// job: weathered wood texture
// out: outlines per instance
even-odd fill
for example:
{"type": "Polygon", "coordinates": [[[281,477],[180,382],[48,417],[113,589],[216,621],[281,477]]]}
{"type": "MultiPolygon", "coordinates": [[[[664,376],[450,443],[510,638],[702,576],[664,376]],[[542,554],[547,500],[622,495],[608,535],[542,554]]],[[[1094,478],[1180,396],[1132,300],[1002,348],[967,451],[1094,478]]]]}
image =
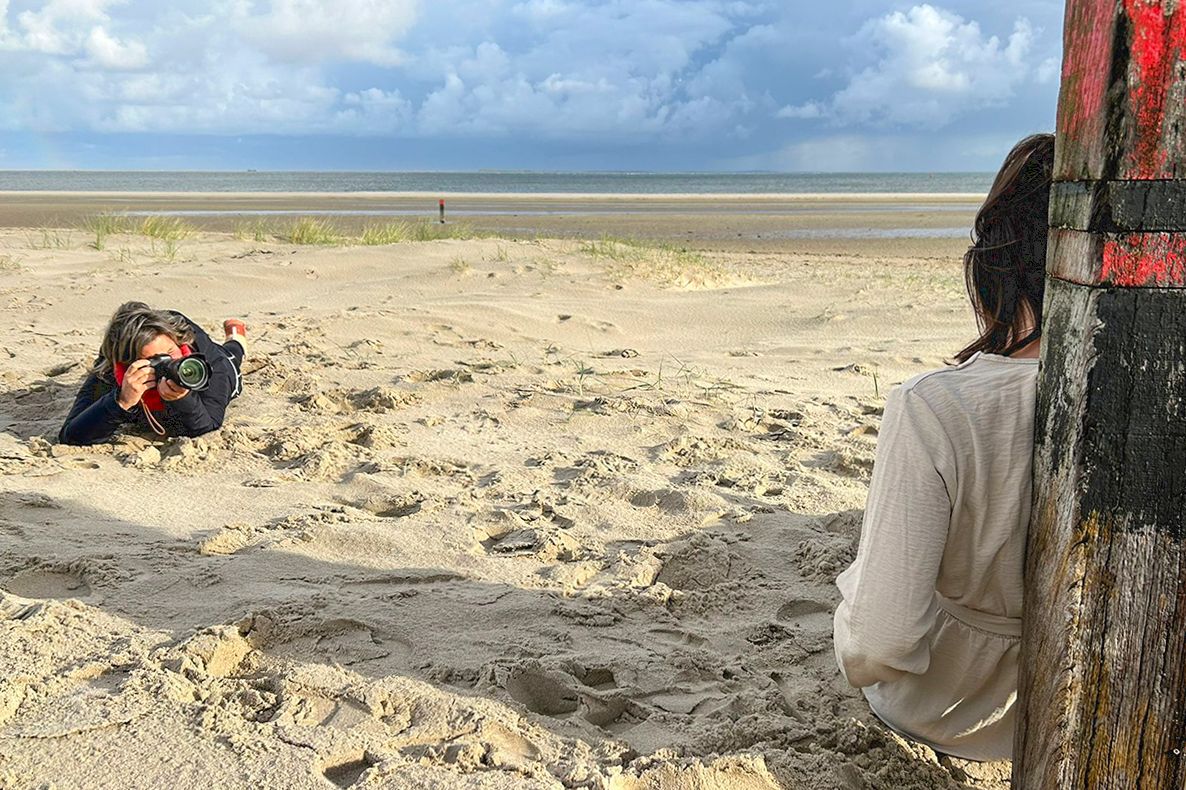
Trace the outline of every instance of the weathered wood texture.
{"type": "Polygon", "coordinates": [[[1175,790],[1186,788],[1186,230],[1186,180],[1186,120],[1186,0],[1068,0],[1049,251],[1038,403],[1035,418],[1034,498],[1026,562],[1026,591],[1013,782],[1015,789],[1128,788],[1175,790]]]}
{"type": "Polygon", "coordinates": [[[1035,419],[1035,499],[1026,570],[1027,593],[1020,694],[1022,707],[1015,758],[1015,787],[1027,788],[1186,788],[1186,599],[1186,552],[1184,548],[1186,497],[1186,290],[1086,288],[1054,279],[1048,283],[1040,394],[1035,419]]]}
{"type": "Polygon", "coordinates": [[[1069,0],[1065,20],[1064,59],[1057,125],[1061,136],[1054,177],[1060,181],[1186,178],[1186,71],[1181,54],[1186,42],[1186,4],[1178,0],[1069,0]]]}
{"type": "Polygon", "coordinates": [[[1057,278],[1085,285],[1100,285],[1124,287],[1145,287],[1186,288],[1186,233],[1145,233],[1097,234],[1065,229],[1053,229],[1048,244],[1048,274],[1057,278]]]}

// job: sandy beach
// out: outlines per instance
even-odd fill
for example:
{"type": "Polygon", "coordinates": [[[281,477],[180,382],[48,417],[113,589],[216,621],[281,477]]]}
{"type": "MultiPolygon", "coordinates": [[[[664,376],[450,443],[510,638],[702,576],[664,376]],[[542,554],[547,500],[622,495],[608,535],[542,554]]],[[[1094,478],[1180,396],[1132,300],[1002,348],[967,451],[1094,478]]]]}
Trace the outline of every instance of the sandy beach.
{"type": "Polygon", "coordinates": [[[245,238],[238,212],[328,212],[344,229],[436,211],[427,197],[1,194],[0,209],[0,787],[406,788],[815,789],[1008,787],[1009,765],[944,759],[882,727],[836,671],[830,639],[836,575],[853,558],[886,392],[915,373],[940,367],[974,335],[959,258],[967,242],[933,231],[970,226],[976,198],[945,196],[610,201],[580,197],[449,197],[459,219],[492,236],[380,245],[297,245],[269,233],[245,238]],[[215,334],[225,316],[241,316],[250,328],[245,390],[221,431],[196,439],[157,440],[135,435],[89,449],[55,445],[56,434],[114,307],[130,298],[180,310],[215,334]],[[132,232],[97,239],[77,224],[98,210],[215,212],[184,217],[199,230],[169,243],[132,232]]]}
{"type": "Polygon", "coordinates": [[[967,245],[968,229],[983,195],[959,194],[644,195],[424,193],[336,193],[54,192],[0,191],[0,228],[75,227],[86,217],[97,213],[171,214],[202,230],[229,232],[252,222],[283,224],[299,217],[327,217],[343,228],[357,232],[367,225],[388,221],[437,221],[439,199],[446,199],[448,220],[511,238],[552,238],[597,239],[607,235],[689,245],[699,249],[735,252],[799,252],[928,257],[960,255],[967,245]]]}

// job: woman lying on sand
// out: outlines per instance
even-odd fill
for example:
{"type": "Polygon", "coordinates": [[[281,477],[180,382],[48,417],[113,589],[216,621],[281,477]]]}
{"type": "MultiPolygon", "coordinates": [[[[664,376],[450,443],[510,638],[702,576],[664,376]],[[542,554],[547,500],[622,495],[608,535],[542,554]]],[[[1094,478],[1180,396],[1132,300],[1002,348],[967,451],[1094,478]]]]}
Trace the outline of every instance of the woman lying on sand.
{"type": "Polygon", "coordinates": [[[240,368],[245,352],[245,324],[235,318],[224,321],[225,343],[216,344],[203,329],[178,312],[152,309],[142,302],[127,302],[118,308],[107,327],[95,367],[80,388],[74,404],[58,435],[60,443],[83,446],[103,441],[130,424],[137,424],[161,435],[198,436],[220,428],[228,403],[240,394],[242,387],[240,368]],[[192,354],[201,354],[208,364],[209,377],[201,391],[189,389],[166,378],[157,379],[150,358],[165,354],[176,361],[192,354]]]}
{"type": "Polygon", "coordinates": [[[1031,458],[1054,140],[1050,134],[1024,138],[1009,154],[975,220],[974,243],[965,256],[966,283],[982,335],[957,355],[959,365],[914,376],[887,397],[857,558],[836,580],[843,597],[833,623],[837,661],[848,682],[862,689],[874,713],[892,728],[941,752],[973,760],[1009,759],[1012,749],[1023,592],[1023,558],[1031,501],[1031,458]]]}

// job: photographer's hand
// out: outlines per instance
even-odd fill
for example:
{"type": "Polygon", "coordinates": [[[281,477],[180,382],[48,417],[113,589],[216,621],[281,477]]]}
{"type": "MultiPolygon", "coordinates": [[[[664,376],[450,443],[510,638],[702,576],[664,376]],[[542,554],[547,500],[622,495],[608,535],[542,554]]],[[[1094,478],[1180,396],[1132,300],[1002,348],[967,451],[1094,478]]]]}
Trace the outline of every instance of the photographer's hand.
{"type": "Polygon", "coordinates": [[[125,411],[130,411],[140,402],[144,392],[153,387],[156,383],[155,374],[148,360],[137,360],[127,369],[117,399],[117,404],[125,411]]]}
{"type": "Polygon", "coordinates": [[[179,386],[167,379],[158,382],[157,389],[161,399],[167,401],[175,401],[185,397],[189,393],[188,389],[179,386]]]}

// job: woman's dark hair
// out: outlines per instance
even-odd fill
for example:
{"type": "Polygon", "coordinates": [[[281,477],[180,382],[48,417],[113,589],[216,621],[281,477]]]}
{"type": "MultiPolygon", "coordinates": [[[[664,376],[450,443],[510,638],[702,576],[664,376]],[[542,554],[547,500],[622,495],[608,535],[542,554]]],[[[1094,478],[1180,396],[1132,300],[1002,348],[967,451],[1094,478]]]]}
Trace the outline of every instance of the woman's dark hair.
{"type": "Polygon", "coordinates": [[[179,345],[194,342],[194,335],[186,320],[176,313],[150,308],[146,303],[131,301],[123,304],[115,311],[105,331],[100,350],[100,358],[94,370],[98,375],[109,378],[116,363],[129,364],[138,358],[143,347],[161,335],[166,335],[179,345]]]}
{"type": "Polygon", "coordinates": [[[1035,134],[1020,140],[1008,154],[975,218],[971,245],[964,257],[966,287],[977,317],[980,337],[955,355],[958,362],[965,362],[976,353],[1007,354],[1033,340],[1041,326],[1048,229],[1049,202],[1054,159],[1055,137],[1050,134],[1035,134]]]}

